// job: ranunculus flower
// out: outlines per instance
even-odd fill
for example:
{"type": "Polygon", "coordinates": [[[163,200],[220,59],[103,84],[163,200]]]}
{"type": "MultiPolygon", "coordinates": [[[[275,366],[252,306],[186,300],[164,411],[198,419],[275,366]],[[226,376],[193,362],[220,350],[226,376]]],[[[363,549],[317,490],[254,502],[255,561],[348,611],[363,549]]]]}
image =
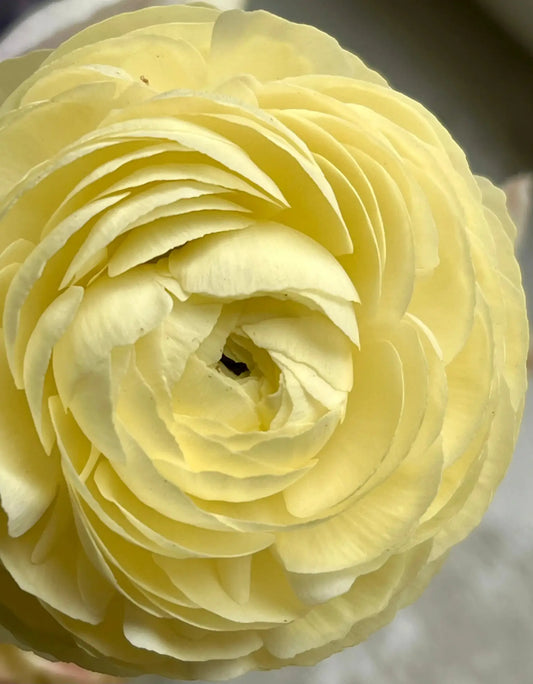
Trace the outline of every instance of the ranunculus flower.
{"type": "Polygon", "coordinates": [[[3,64],[0,80],[5,93],[0,122],[0,286],[2,309],[0,440],[0,620],[23,646],[94,669],[120,675],[153,672],[180,678],[226,678],[251,669],[310,663],[367,637],[422,591],[447,551],[478,523],[511,457],[524,401],[527,336],[524,300],[503,193],[471,174],[463,155],[440,124],[424,108],[389,88],[384,80],[322,32],[260,12],[219,12],[204,6],[170,6],[119,16],[84,31],[57,49],[3,64]]]}

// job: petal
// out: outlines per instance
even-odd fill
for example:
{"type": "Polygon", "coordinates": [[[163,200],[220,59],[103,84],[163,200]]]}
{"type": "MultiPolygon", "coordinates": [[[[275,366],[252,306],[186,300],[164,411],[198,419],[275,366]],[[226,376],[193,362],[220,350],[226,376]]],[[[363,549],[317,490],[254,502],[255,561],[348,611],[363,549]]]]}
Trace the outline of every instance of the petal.
{"type": "Polygon", "coordinates": [[[111,38],[122,36],[130,32],[158,25],[171,24],[176,32],[176,38],[187,37],[179,32],[187,29],[187,24],[204,24],[211,25],[220,13],[217,9],[208,7],[193,7],[181,5],[171,5],[173,6],[150,7],[141,9],[135,12],[116,15],[104,21],[90,26],[63,43],[60,47],[54,50],[47,61],[49,63],[84,46],[93,44],[111,38]],[[186,28],[180,28],[184,24],[186,28]]]}
{"type": "Polygon", "coordinates": [[[214,27],[210,55],[210,65],[211,83],[216,84],[244,71],[263,81],[274,80],[284,77],[310,73],[322,73],[352,76],[356,70],[372,74],[370,70],[363,69],[361,63],[342,49],[334,38],[310,26],[294,24],[264,11],[246,12],[236,10],[224,13],[217,19],[214,27]]]}
{"type": "Polygon", "coordinates": [[[183,637],[175,621],[155,619],[147,616],[143,612],[133,608],[128,608],[124,623],[124,633],[129,642],[137,647],[168,656],[181,661],[232,660],[255,651],[261,647],[262,643],[258,634],[250,630],[246,631],[203,635],[201,639],[183,637]]]}
{"type": "Polygon", "coordinates": [[[45,390],[46,375],[55,343],[59,340],[72,320],[83,297],[83,288],[72,288],[62,293],[43,313],[36,325],[30,338],[24,359],[24,385],[29,407],[32,413],[33,421],[45,448],[49,451],[53,442],[53,434],[49,420],[46,420],[47,412],[43,415],[43,402],[45,390]]]}
{"type": "MultiPolygon", "coordinates": [[[[322,647],[327,644],[329,648],[352,632],[357,633],[358,625],[364,625],[366,619],[372,620],[390,605],[395,603],[395,597],[401,588],[410,581],[427,558],[429,550],[427,546],[405,554],[393,557],[377,571],[358,578],[344,595],[311,609],[304,617],[265,633],[265,644],[269,651],[278,658],[289,659],[295,656],[322,647]]],[[[351,636],[351,643],[358,641],[351,636]]]]}
{"type": "Polygon", "coordinates": [[[357,301],[358,297],[350,280],[329,252],[305,235],[281,225],[270,223],[259,223],[243,232],[209,236],[198,243],[188,245],[170,256],[169,267],[173,275],[187,292],[207,294],[224,298],[244,297],[259,293],[281,293],[287,290],[321,292],[350,301],[357,301]]]}
{"type": "Polygon", "coordinates": [[[435,497],[441,479],[442,469],[442,447],[438,439],[430,448],[421,453],[410,454],[390,477],[352,503],[345,511],[316,524],[278,533],[275,548],[287,569],[292,572],[301,573],[334,572],[359,565],[358,572],[364,573],[375,568],[375,563],[386,558],[405,541],[411,541],[409,536],[416,527],[419,519],[435,497]]]}
{"type": "MultiPolygon", "coordinates": [[[[36,596],[45,603],[76,619],[93,624],[100,622],[105,612],[111,593],[107,584],[90,563],[79,545],[72,542],[66,546],[60,542],[45,559],[39,559],[32,555],[40,534],[41,523],[21,537],[0,539],[0,554],[4,565],[24,591],[36,596]],[[85,583],[89,578],[89,586],[85,583]]],[[[65,536],[73,541],[77,538],[71,520],[65,531],[65,536]]]]}
{"type": "Polygon", "coordinates": [[[0,466],[0,503],[8,518],[8,528],[10,536],[17,537],[25,533],[41,518],[52,502],[56,494],[59,478],[56,456],[49,458],[44,451],[37,434],[23,392],[15,388],[6,360],[3,340],[0,344],[0,376],[2,380],[2,392],[0,392],[0,442],[2,452],[0,466]]]}
{"type": "Polygon", "coordinates": [[[304,518],[319,514],[351,495],[377,470],[388,452],[401,415],[404,391],[401,362],[397,352],[390,343],[373,340],[354,357],[354,388],[349,397],[344,421],[337,429],[325,447],[316,466],[302,479],[285,490],[283,495],[289,511],[295,516],[304,518]]]}
{"type": "Polygon", "coordinates": [[[11,93],[24,81],[34,73],[51,52],[51,50],[35,50],[22,56],[0,62],[0,105],[4,102],[11,93]]]}

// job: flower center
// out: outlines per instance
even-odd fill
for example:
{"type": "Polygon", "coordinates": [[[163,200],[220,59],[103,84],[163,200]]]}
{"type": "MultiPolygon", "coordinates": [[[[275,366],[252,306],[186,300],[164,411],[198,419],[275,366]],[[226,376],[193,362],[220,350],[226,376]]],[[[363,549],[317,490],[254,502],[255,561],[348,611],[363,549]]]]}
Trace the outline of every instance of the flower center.
{"type": "Polygon", "coordinates": [[[249,369],[246,363],[235,360],[227,356],[223,353],[219,362],[224,365],[227,369],[237,377],[242,375],[245,373],[249,373],[249,369]]]}

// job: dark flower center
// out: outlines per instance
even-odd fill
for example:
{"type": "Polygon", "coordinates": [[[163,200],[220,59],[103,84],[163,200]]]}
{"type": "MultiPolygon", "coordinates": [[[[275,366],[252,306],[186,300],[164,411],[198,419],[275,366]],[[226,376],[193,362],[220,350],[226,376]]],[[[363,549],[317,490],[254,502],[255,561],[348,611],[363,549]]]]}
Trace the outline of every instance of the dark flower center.
{"type": "Polygon", "coordinates": [[[233,360],[233,359],[227,356],[223,353],[221,357],[220,362],[231,372],[238,377],[244,373],[250,371],[246,363],[233,360]]]}

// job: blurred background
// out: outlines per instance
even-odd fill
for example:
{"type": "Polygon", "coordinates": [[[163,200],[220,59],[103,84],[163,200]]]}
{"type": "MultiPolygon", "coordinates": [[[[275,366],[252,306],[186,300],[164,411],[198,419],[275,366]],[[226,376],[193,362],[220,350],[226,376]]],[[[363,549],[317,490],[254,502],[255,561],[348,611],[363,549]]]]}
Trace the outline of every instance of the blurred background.
{"type": "MultiPolygon", "coordinates": [[[[388,79],[391,85],[425,104],[441,120],[464,149],[474,172],[487,176],[500,185],[512,178],[510,190],[514,212],[524,226],[519,248],[528,299],[533,303],[533,225],[527,209],[532,195],[531,177],[516,175],[533,172],[533,0],[326,0],[249,0],[248,9],[266,9],[292,20],[312,24],[330,33],[388,79]]],[[[393,623],[362,644],[309,669],[290,668],[278,672],[249,674],[237,680],[238,684],[527,684],[533,683],[533,498],[530,492],[533,481],[533,395],[531,390],[515,459],[481,526],[462,544],[452,551],[447,563],[418,603],[400,612],[393,623]]],[[[145,0],[57,0],[48,4],[37,0],[0,0],[0,59],[43,45],[52,46],[82,24],[116,12],[152,4],[171,4],[171,0],[150,3],[145,0]]],[[[137,680],[137,684],[160,684],[166,680],[148,676],[137,680]]]]}

